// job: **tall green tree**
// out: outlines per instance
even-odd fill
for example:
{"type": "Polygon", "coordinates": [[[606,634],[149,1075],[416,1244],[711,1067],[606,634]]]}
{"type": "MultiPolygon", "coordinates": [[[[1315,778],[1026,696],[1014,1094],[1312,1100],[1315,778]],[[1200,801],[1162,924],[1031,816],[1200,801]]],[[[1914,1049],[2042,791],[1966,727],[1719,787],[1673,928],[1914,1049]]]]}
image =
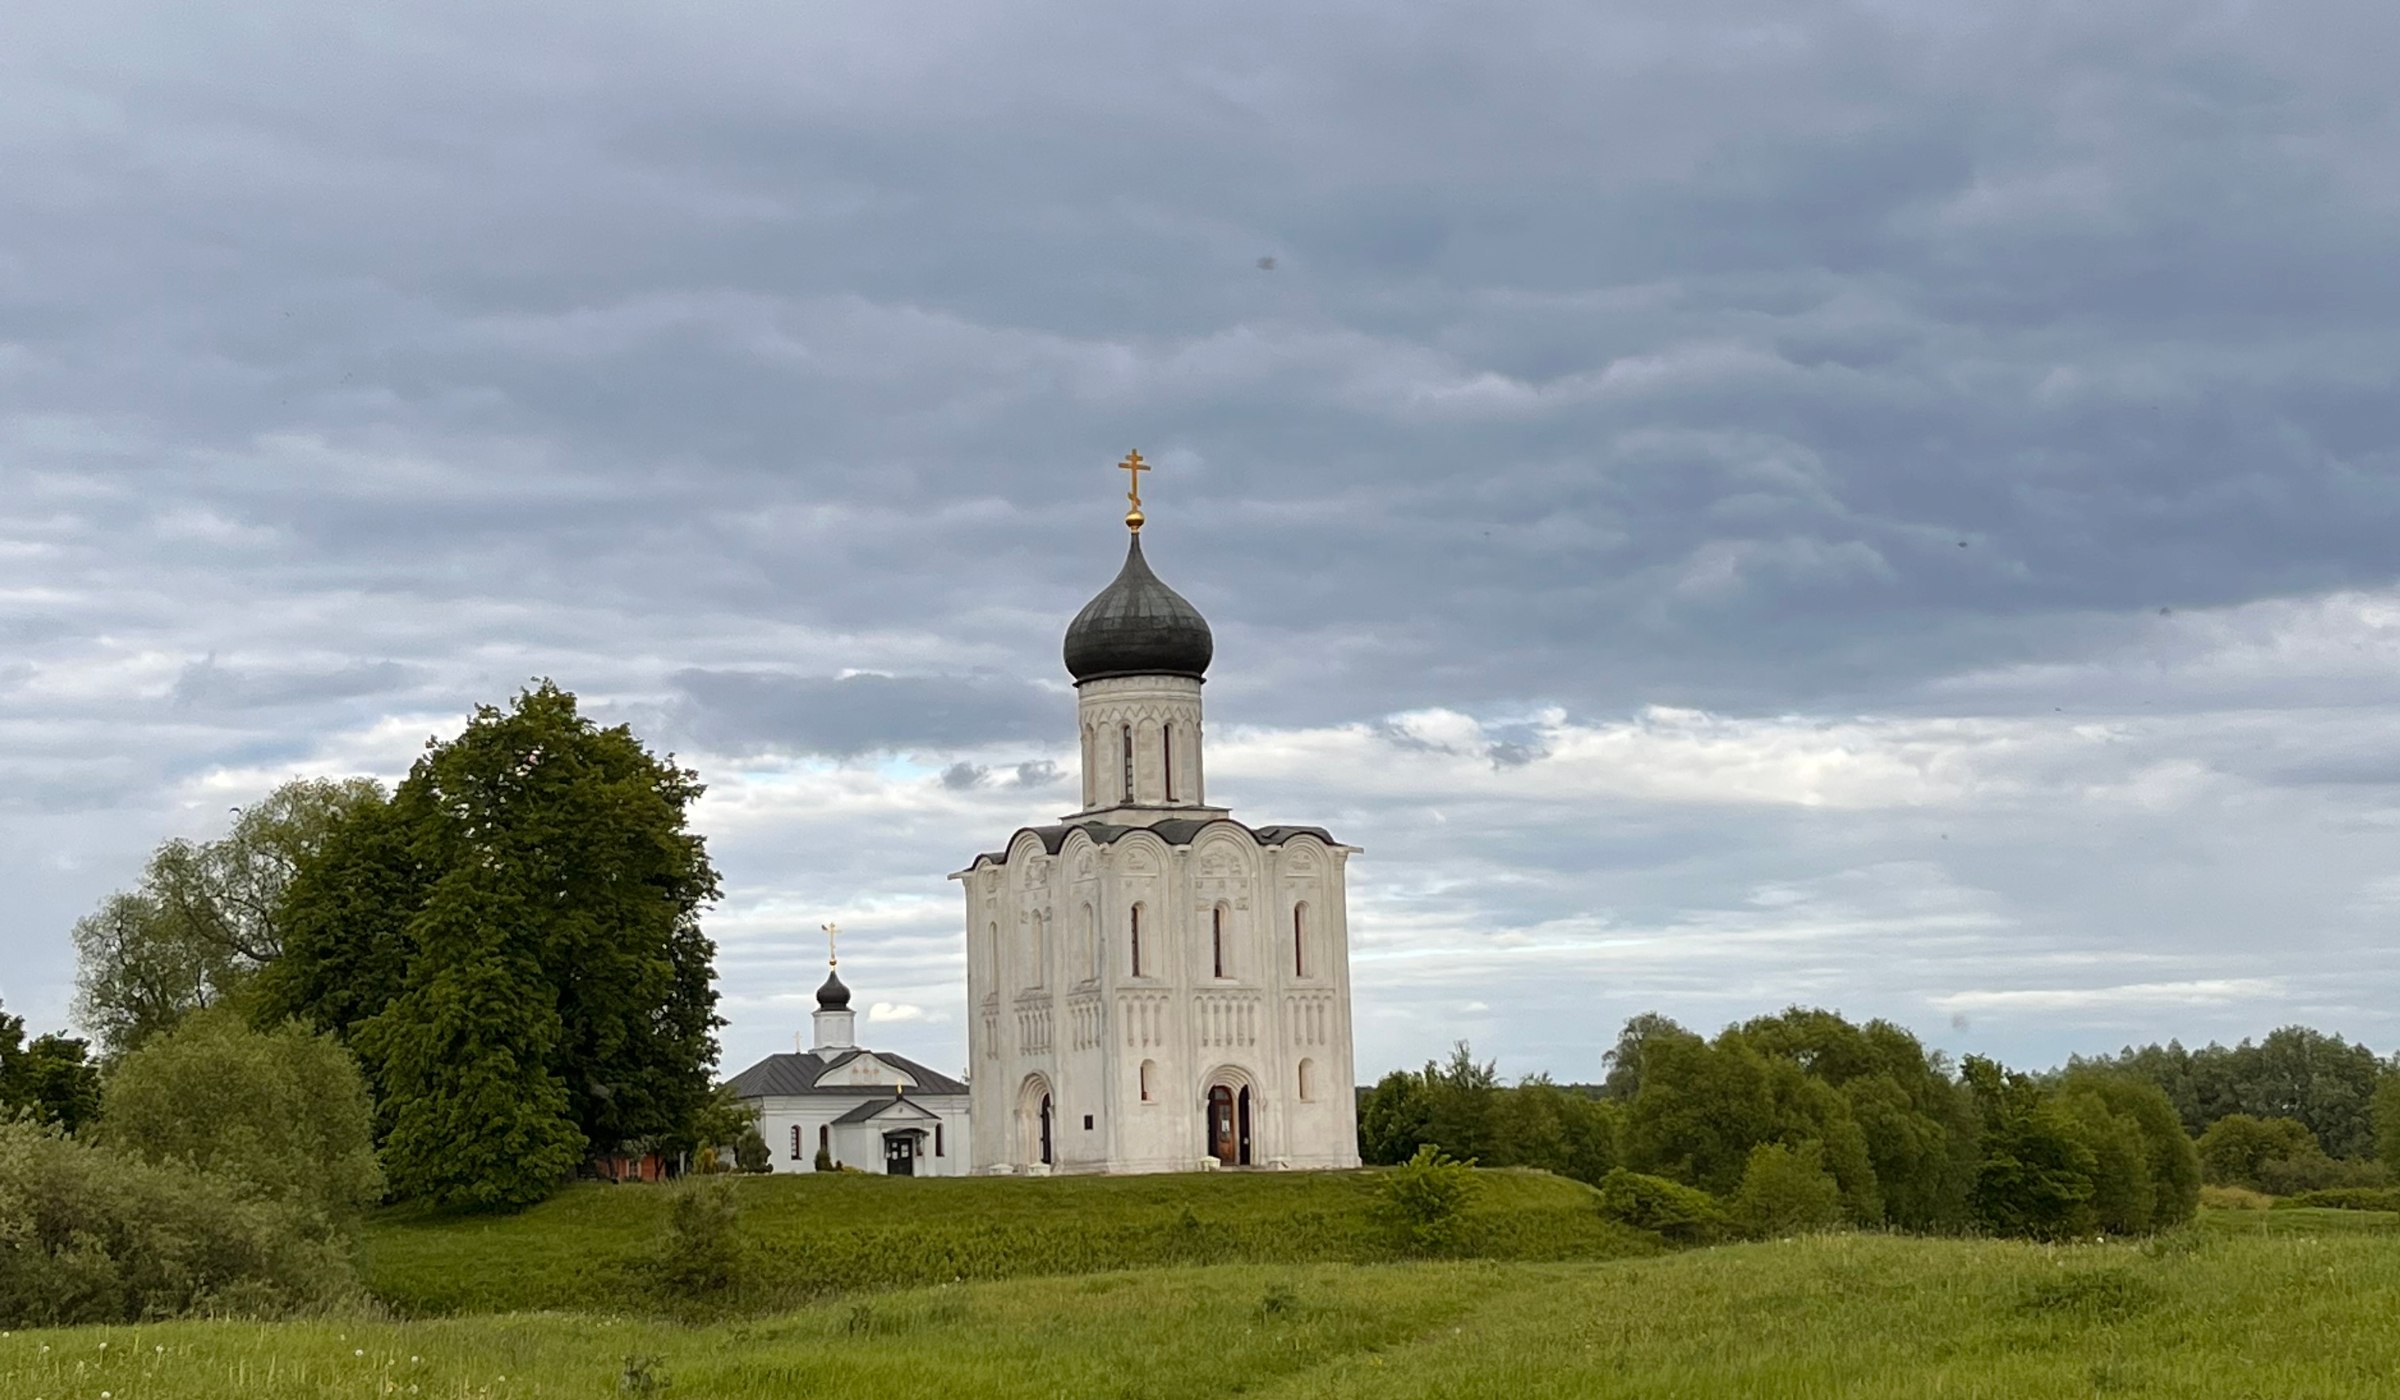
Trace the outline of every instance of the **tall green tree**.
{"type": "Polygon", "coordinates": [[[371,1070],[385,1115],[385,1165],[395,1192],[465,1203],[517,1204],[546,1190],[582,1152],[668,1148],[688,1141],[707,1110],[717,1046],[712,945],[700,929],[699,911],[718,894],[718,878],[686,816],[703,790],[694,773],[651,755],[626,727],[602,728],[580,714],[573,696],[544,681],[505,708],[481,706],[457,738],[431,744],[388,803],[362,805],[295,875],[286,892],[282,954],[262,983],[261,1012],[297,1015],[350,1041],[371,1070]]]}
{"type": "Polygon", "coordinates": [[[1974,1100],[1980,1121],[1980,1153],[1973,1197],[1977,1224],[1994,1234],[2045,1239],[2084,1237],[2099,1228],[2094,1204],[2094,1176],[2102,1167],[2075,1120],[2049,1101],[2049,1094],[2038,1081],[1981,1057],[1970,1057],[1962,1064],[1962,1078],[1974,1100]]]}
{"type": "Polygon", "coordinates": [[[24,1020],[0,1009],[0,1120],[24,1116],[70,1133],[78,1131],[97,1114],[100,1100],[100,1076],[88,1055],[85,1040],[56,1033],[43,1034],[29,1043],[24,1040],[24,1020]]]}
{"type": "Polygon", "coordinates": [[[2113,1058],[2070,1063],[2118,1069],[2152,1081],[2166,1093],[2191,1135],[2198,1136],[2229,1114],[2288,1119],[2304,1124],[2329,1157],[2361,1160],[2374,1155],[2376,1138],[2371,1100],[2387,1066],[2370,1048],[2300,1025],[2281,1027],[2255,1042],[2246,1039],[2232,1048],[2214,1043],[2193,1051],[2176,1042],[2125,1049],[2113,1058]]]}
{"type": "Polygon", "coordinates": [[[281,785],[257,802],[238,810],[230,831],[213,841],[172,839],[153,852],[135,889],[112,895],[73,927],[79,962],[76,1018],[96,1034],[106,1055],[116,1056],[171,1028],[189,1013],[242,996],[256,972],[281,954],[285,894],[294,876],[356,809],[383,801],[380,787],[369,779],[298,779],[281,785]]]}
{"type": "Polygon", "coordinates": [[[2400,1181],[2400,1068],[2386,1073],[2379,1081],[2372,1099],[2372,1117],[2375,1130],[2377,1159],[2400,1181]]]}

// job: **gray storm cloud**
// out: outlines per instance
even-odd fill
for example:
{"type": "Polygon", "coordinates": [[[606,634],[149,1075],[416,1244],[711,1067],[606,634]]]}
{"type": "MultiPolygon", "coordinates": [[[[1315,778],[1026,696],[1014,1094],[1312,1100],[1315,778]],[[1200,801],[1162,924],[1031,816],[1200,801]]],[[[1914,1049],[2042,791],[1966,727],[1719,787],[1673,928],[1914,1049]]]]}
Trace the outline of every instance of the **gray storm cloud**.
{"type": "Polygon", "coordinates": [[[1623,1015],[1655,1005],[1701,1022],[1820,999],[2036,1059],[2138,1036],[2240,1034],[2304,1016],[2384,1044],[2400,1038],[2383,975],[2400,653],[2390,541],[2400,529],[2400,271],[2391,6],[1559,4],[1488,10],[1275,9],[592,7],[577,16],[503,4],[246,8],[241,25],[149,2],[29,10],[0,54],[0,881],[0,993],[41,1021],[64,1016],[68,926],[168,834],[206,834],[228,806],[296,771],[400,771],[422,740],[535,676],[552,676],[703,768],[730,896],[719,917],[734,1059],[782,1038],[811,930],[829,909],[861,931],[862,995],[930,1012],[889,1026],[896,1047],[953,1062],[958,969],[942,873],[1060,805],[1070,719],[1056,639],[1122,551],[1107,463],[1135,444],[1152,457],[1153,562],[1218,629],[1211,703],[1226,796],[1360,840],[1362,1065],[1413,1059],[1468,1033],[1518,1067],[1587,1075],[1623,1015]]]}

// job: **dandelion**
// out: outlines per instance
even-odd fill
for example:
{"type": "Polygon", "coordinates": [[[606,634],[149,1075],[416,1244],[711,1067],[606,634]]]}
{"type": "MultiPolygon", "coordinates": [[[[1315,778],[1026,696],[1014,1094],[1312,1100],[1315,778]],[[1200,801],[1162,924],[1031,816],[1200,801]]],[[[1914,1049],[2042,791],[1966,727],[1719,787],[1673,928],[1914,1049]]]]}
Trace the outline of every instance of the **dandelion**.
{"type": "Polygon", "coordinates": [[[354,1357],[363,1358],[364,1354],[363,1348],[358,1349],[354,1349],[354,1357]]]}

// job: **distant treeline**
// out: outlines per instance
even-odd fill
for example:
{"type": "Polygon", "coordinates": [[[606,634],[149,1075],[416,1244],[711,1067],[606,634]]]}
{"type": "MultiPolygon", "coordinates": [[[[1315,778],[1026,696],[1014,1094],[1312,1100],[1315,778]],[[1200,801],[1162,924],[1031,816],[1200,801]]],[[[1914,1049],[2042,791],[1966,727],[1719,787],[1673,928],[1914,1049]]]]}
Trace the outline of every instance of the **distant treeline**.
{"type": "Polygon", "coordinates": [[[2150,1046],[2032,1076],[1975,1056],[1956,1064],[1889,1021],[1856,1025],[1831,1012],[1797,1009],[1731,1026],[1710,1040],[1653,1013],[1627,1023],[1599,1085],[1559,1085],[1540,1075],[1509,1087],[1462,1042],[1447,1062],[1389,1074],[1361,1097],[1361,1153],[1369,1163],[1401,1163],[1426,1144],[1487,1166],[1535,1166],[1594,1184],[1628,1213],[1692,1236],[1843,1222],[1929,1232],[1975,1231],[2041,1237],[2143,1232],[2190,1218],[2202,1180],[2278,1192],[2383,1184],[2400,1152],[2400,1073],[2368,1049],[2298,1026],[2234,1047],[2150,1046]]]}

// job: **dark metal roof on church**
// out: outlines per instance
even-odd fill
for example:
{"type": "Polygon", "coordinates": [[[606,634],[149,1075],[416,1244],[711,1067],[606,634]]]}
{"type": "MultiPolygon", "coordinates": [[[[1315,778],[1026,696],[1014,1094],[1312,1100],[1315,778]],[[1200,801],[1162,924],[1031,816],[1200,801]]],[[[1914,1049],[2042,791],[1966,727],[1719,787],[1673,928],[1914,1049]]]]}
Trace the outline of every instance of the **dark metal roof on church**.
{"type": "Polygon", "coordinates": [[[1132,537],[1125,563],[1114,580],[1084,606],[1068,627],[1063,643],[1063,661],[1077,683],[1120,676],[1171,675],[1202,679],[1213,656],[1213,636],[1204,618],[1190,603],[1156,577],[1144,560],[1138,532],[1132,537]]]}
{"type": "Polygon", "coordinates": [[[819,1084],[820,1077],[865,1053],[908,1074],[917,1081],[910,1091],[922,1095],[955,1095],[968,1093],[967,1085],[907,1058],[890,1052],[851,1049],[826,1060],[812,1053],[783,1053],[771,1055],[732,1078],[728,1083],[738,1098],[825,1096],[853,1097],[890,1092],[890,1085],[819,1084]]]}
{"type": "MultiPolygon", "coordinates": [[[[1122,826],[1099,821],[1075,822],[1025,828],[1016,835],[1033,834],[1041,840],[1045,853],[1056,856],[1070,832],[1083,831],[1098,845],[1107,845],[1135,832],[1152,831],[1172,846],[1188,846],[1202,830],[1214,825],[1225,825],[1244,832],[1259,846],[1279,846],[1295,835],[1309,835],[1329,845],[1339,845],[1326,829],[1317,826],[1276,824],[1253,828],[1228,817],[1191,819],[1179,818],[1162,820],[1148,826],[1122,826]]],[[[983,863],[1006,864],[1007,850],[983,853],[970,863],[970,869],[983,863]]],[[[1016,836],[1012,836],[1009,846],[1015,846],[1016,836]]]]}

